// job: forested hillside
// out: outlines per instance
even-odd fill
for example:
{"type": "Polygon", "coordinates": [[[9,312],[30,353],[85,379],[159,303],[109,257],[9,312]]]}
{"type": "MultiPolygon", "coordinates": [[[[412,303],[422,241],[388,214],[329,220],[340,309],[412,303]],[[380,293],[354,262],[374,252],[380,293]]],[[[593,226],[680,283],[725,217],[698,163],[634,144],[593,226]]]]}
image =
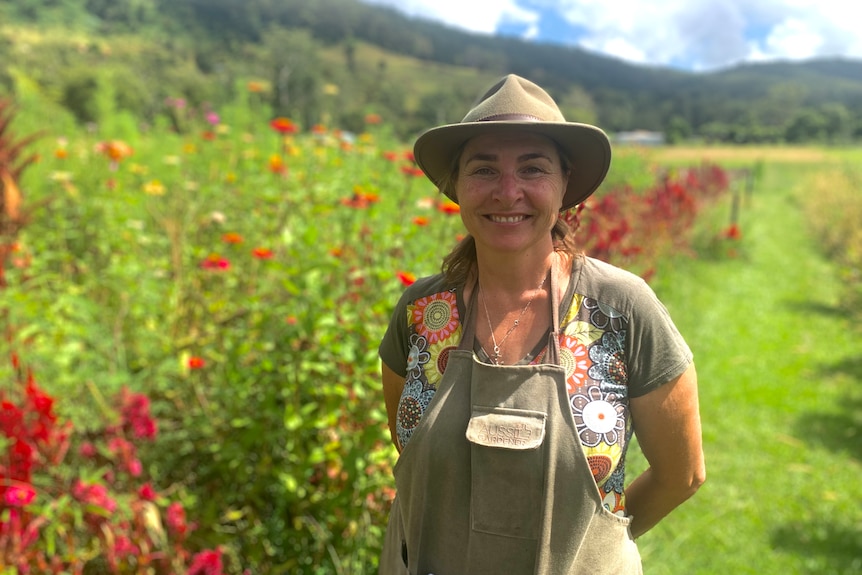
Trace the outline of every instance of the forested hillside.
{"type": "Polygon", "coordinates": [[[407,18],[395,11],[348,0],[8,0],[0,6],[0,91],[13,92],[24,82],[31,82],[72,110],[82,122],[98,122],[99,106],[112,105],[146,121],[165,114],[165,98],[182,98],[194,105],[218,105],[251,85],[256,98],[305,125],[323,123],[358,129],[367,112],[382,114],[404,137],[438,121],[457,121],[479,90],[500,74],[515,71],[549,87],[570,119],[596,122],[609,131],[647,129],[664,131],[671,141],[693,137],[728,142],[842,142],[862,138],[862,61],[835,60],[747,65],[708,74],[639,66],[572,48],[472,34],[427,21],[407,18]]]}

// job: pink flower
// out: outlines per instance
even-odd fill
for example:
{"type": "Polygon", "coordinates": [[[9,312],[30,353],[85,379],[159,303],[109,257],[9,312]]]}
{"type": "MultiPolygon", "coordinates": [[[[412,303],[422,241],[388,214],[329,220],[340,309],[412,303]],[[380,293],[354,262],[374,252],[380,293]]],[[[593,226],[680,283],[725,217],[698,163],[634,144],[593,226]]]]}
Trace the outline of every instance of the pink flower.
{"type": "Polygon", "coordinates": [[[132,477],[139,477],[142,473],[143,470],[141,461],[136,458],[130,460],[127,464],[127,470],[132,477]]]}
{"type": "Polygon", "coordinates": [[[116,508],[116,503],[109,495],[105,486],[98,484],[86,484],[78,480],[73,484],[72,495],[82,503],[99,507],[109,512],[113,512],[116,508]]]}
{"type": "Polygon", "coordinates": [[[198,553],[193,557],[191,565],[188,571],[188,575],[222,575],[222,553],[220,548],[213,550],[206,550],[198,553]]]}
{"type": "Polygon", "coordinates": [[[87,442],[82,443],[79,449],[79,454],[83,457],[88,459],[93,458],[97,455],[97,450],[95,446],[91,442],[87,441],[87,442]]]}
{"type": "Polygon", "coordinates": [[[188,531],[188,525],[186,521],[186,516],[185,511],[181,503],[177,502],[173,502],[168,507],[166,513],[166,522],[170,531],[176,536],[181,537],[185,535],[188,531]]]}
{"type": "Polygon", "coordinates": [[[114,554],[119,558],[122,559],[128,556],[133,556],[137,555],[139,551],[137,546],[133,544],[130,538],[124,535],[118,535],[115,540],[113,550],[114,554]]]}
{"type": "Polygon", "coordinates": [[[31,503],[36,498],[36,491],[31,485],[13,485],[6,489],[4,500],[6,504],[12,507],[22,507],[31,503]]]}
{"type": "Polygon", "coordinates": [[[203,260],[200,265],[203,269],[216,270],[220,271],[230,269],[230,261],[220,256],[219,254],[213,253],[203,260]]]}

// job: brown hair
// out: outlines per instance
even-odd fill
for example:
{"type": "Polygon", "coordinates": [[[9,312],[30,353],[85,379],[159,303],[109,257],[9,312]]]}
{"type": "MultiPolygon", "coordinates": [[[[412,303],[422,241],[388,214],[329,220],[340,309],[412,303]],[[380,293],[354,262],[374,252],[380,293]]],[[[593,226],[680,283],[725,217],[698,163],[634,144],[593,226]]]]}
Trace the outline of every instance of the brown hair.
{"type": "MultiPolygon", "coordinates": [[[[446,280],[447,284],[453,287],[464,285],[475,268],[477,260],[475,239],[471,235],[467,234],[442,261],[441,270],[446,280]]],[[[551,231],[555,251],[564,253],[571,256],[575,255],[577,250],[574,239],[574,231],[560,216],[551,231]]],[[[457,198],[456,187],[459,171],[460,157],[466,142],[454,157],[453,163],[446,177],[440,182],[440,191],[451,198],[457,198]]],[[[554,142],[557,148],[563,172],[570,172],[570,162],[559,145],[554,142]]]]}

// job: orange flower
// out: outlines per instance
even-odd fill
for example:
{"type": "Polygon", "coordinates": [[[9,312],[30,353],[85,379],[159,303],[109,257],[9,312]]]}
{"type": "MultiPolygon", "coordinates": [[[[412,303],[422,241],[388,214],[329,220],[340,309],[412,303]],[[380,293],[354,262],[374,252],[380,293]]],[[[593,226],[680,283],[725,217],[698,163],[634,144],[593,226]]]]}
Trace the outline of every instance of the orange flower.
{"type": "Polygon", "coordinates": [[[96,151],[103,154],[113,162],[118,162],[129,156],[133,155],[133,150],[127,143],[117,140],[99,142],[96,146],[96,151]]]}
{"type": "Polygon", "coordinates": [[[270,127],[276,131],[281,134],[293,134],[297,132],[298,128],[290,119],[283,117],[277,117],[270,122],[270,127]]]}
{"type": "Polygon", "coordinates": [[[316,135],[322,135],[326,133],[327,129],[324,125],[320,124],[316,124],[311,128],[311,132],[316,135]]]}
{"type": "Polygon", "coordinates": [[[460,213],[460,206],[450,200],[442,201],[438,206],[438,210],[448,215],[452,215],[460,213]]]}
{"type": "Polygon", "coordinates": [[[222,240],[226,243],[231,244],[239,244],[244,241],[243,237],[239,234],[235,232],[228,232],[222,236],[222,240]]]}
{"type": "Polygon", "coordinates": [[[387,152],[383,152],[383,157],[388,161],[393,162],[397,161],[398,157],[398,156],[397,152],[391,151],[385,151],[387,152]]]}
{"type": "Polygon", "coordinates": [[[273,251],[267,248],[261,247],[257,247],[252,250],[252,254],[255,258],[260,259],[270,259],[274,257],[273,251]]]}
{"type": "Polygon", "coordinates": [[[265,83],[258,81],[249,81],[247,85],[247,90],[251,93],[260,93],[265,91],[265,83]]]}
{"type": "Polygon", "coordinates": [[[56,149],[54,154],[56,158],[60,159],[64,159],[68,157],[68,150],[65,148],[59,148],[57,149],[56,149]]]}
{"type": "Polygon", "coordinates": [[[735,240],[740,240],[742,235],[740,227],[736,223],[732,223],[723,233],[723,236],[728,239],[735,240]]]}
{"type": "Polygon", "coordinates": [[[416,277],[413,273],[401,271],[399,271],[396,275],[401,282],[405,287],[409,287],[411,285],[416,281],[416,277]]]}
{"type": "Polygon", "coordinates": [[[202,358],[198,356],[190,356],[187,364],[190,369],[195,370],[203,368],[206,365],[206,361],[202,358]]]}
{"type": "Polygon", "coordinates": [[[272,173],[277,174],[285,174],[287,171],[287,167],[284,162],[282,158],[279,154],[272,154],[269,158],[268,164],[268,168],[272,173]]]}
{"type": "Polygon", "coordinates": [[[382,117],[378,114],[374,113],[370,113],[365,116],[365,124],[376,125],[382,123],[382,117]]]}
{"type": "Polygon", "coordinates": [[[413,219],[413,223],[418,226],[422,227],[427,226],[429,222],[429,218],[424,216],[418,216],[413,219]]]}

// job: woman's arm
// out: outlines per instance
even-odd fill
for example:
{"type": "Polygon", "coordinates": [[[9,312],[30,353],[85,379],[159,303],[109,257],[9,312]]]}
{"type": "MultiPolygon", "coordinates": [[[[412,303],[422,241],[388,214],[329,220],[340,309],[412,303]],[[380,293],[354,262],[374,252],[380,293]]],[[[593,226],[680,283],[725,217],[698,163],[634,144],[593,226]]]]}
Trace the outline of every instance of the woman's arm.
{"type": "Polygon", "coordinates": [[[633,518],[631,529],[634,537],[638,537],[656,525],[659,521],[696,492],[705,480],[706,474],[701,435],[701,426],[699,413],[696,372],[693,363],[680,377],[643,396],[631,400],[630,405],[634,428],[640,446],[649,464],[649,468],[632,482],[626,490],[626,510],[633,518]]]}
{"type": "Polygon", "coordinates": [[[389,427],[392,441],[400,453],[400,446],[397,439],[396,426],[396,419],[399,401],[405,384],[405,377],[399,375],[389,368],[385,363],[381,362],[382,379],[385,405],[387,411],[389,427]]]}

